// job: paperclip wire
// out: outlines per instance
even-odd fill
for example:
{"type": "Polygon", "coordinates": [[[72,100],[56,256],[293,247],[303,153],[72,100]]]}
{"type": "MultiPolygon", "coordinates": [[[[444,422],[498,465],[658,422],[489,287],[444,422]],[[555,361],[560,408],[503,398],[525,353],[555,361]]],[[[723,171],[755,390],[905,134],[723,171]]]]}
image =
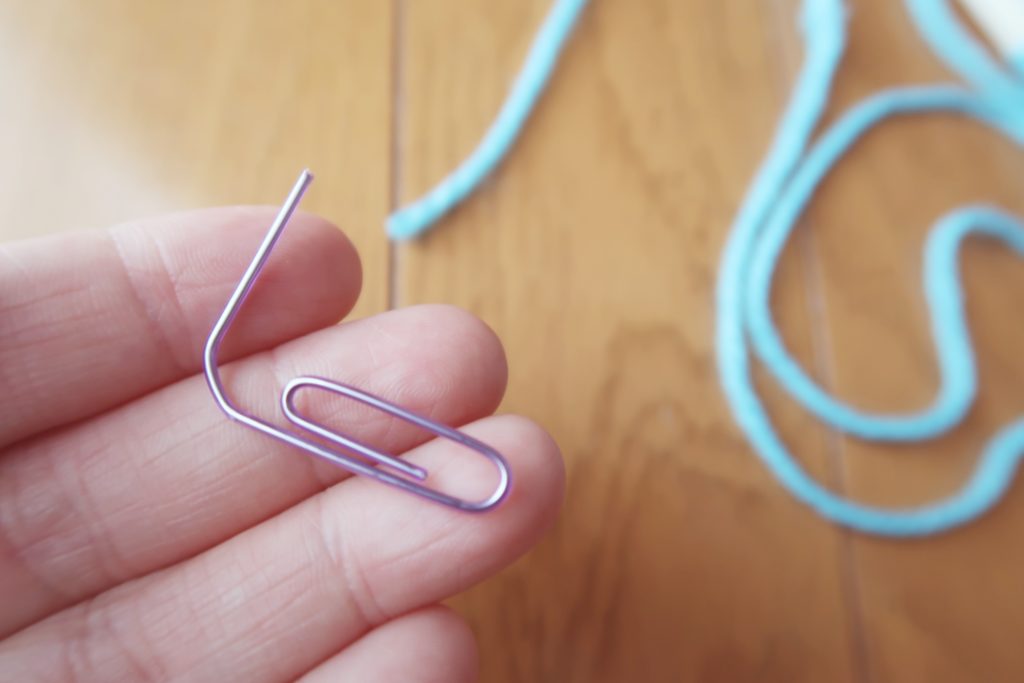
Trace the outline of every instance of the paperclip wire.
{"type": "Polygon", "coordinates": [[[387,221],[387,231],[390,238],[400,240],[413,238],[430,228],[442,217],[471,194],[501,162],[521,132],[524,125],[549,80],[564,47],[588,0],[556,0],[533,41],[525,62],[496,118],[472,154],[455,170],[425,195],[392,214],[387,221]]]}
{"type": "Polygon", "coordinates": [[[511,480],[508,464],[502,455],[486,444],[462,432],[418,415],[371,394],[353,387],[317,377],[303,376],[291,380],[282,392],[281,403],[286,417],[294,424],[322,438],[378,464],[375,466],[282,429],[245,412],[232,403],[226,394],[220,377],[217,361],[220,345],[313,177],[309,170],[303,170],[284,204],[209,335],[204,350],[204,369],[208,384],[217,403],[228,417],[264,434],[359,475],[365,476],[407,492],[463,511],[480,512],[491,509],[507,496],[511,480]],[[468,501],[419,484],[429,476],[426,470],[379,451],[353,438],[331,430],[299,414],[295,404],[295,395],[301,388],[318,388],[357,401],[466,447],[492,462],[498,471],[499,479],[496,487],[489,497],[481,501],[468,501]],[[413,478],[413,480],[385,471],[385,467],[413,478]]]}

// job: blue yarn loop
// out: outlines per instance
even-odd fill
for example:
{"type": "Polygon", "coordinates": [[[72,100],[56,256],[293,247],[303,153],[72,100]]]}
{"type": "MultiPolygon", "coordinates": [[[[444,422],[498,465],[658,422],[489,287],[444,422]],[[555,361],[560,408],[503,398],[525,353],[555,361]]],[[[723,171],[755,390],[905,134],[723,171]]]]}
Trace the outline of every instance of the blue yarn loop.
{"type": "Polygon", "coordinates": [[[459,167],[425,195],[391,215],[387,222],[387,231],[390,238],[397,240],[409,239],[420,235],[471,194],[491,173],[506,155],[523,129],[525,123],[549,80],[564,47],[588,0],[556,0],[533,42],[523,66],[510,91],[497,117],[473,152],[459,167]]]}
{"type": "MultiPolygon", "coordinates": [[[[833,396],[816,383],[788,351],[770,313],[770,295],[777,262],[797,220],[830,170],[868,130],[890,117],[945,111],[976,120],[1024,147],[1024,54],[1008,56],[1005,63],[996,62],[959,22],[946,0],[904,0],[918,31],[935,54],[968,86],[933,85],[891,89],[877,93],[851,108],[814,142],[811,137],[822,116],[845,47],[847,18],[842,0],[804,0],[800,20],[807,55],[773,141],[738,212],[723,254],[717,288],[717,360],[722,386],[735,418],[761,460],[794,496],[833,522],[868,533],[903,538],[943,532],[973,520],[996,504],[1010,484],[1024,451],[1024,415],[997,432],[983,449],[975,469],[962,488],[943,500],[916,507],[889,509],[859,503],[827,490],[800,467],[776,432],[751,380],[751,350],[790,396],[832,429],[866,439],[890,442],[916,441],[940,436],[960,423],[974,401],[978,384],[974,353],[966,324],[958,266],[959,251],[964,239],[975,233],[1000,241],[1024,258],[1024,222],[995,207],[979,205],[958,208],[937,221],[925,244],[923,280],[941,381],[936,399],[923,410],[904,414],[881,414],[859,409],[833,396]]],[[[538,35],[500,113],[474,152],[433,190],[388,218],[388,234],[395,240],[420,235],[475,190],[510,150],[543,90],[587,0],[556,0],[538,35]]]]}
{"type": "Polygon", "coordinates": [[[804,65],[772,145],[739,211],[723,255],[717,291],[717,358],[722,385],[735,417],[759,456],[790,493],[833,522],[864,532],[897,537],[921,536],[945,531],[972,520],[992,507],[1009,487],[1024,450],[1024,415],[1001,429],[984,448],[975,469],[963,487],[945,499],[918,507],[888,509],[856,503],[821,486],[797,464],[776,432],[754,388],[750,373],[751,349],[787,393],[820,420],[838,431],[873,440],[901,442],[934,438],[957,426],[972,405],[978,385],[974,354],[966,324],[958,266],[959,249],[964,239],[975,233],[999,240],[1024,258],[1024,222],[997,208],[979,205],[956,209],[938,221],[925,243],[923,280],[941,379],[940,392],[929,407],[909,414],[880,414],[861,410],[832,396],[809,376],[786,348],[771,315],[770,298],[773,275],[788,237],[822,180],[841,157],[867,131],[889,117],[944,111],[976,119],[1024,147],[1024,57],[999,65],[961,25],[945,0],[905,0],[911,17],[933,51],[971,87],[923,86],[885,90],[855,105],[813,143],[811,138],[824,110],[845,43],[845,15],[841,0],[805,0],[802,21],[806,53],[804,65]]]}

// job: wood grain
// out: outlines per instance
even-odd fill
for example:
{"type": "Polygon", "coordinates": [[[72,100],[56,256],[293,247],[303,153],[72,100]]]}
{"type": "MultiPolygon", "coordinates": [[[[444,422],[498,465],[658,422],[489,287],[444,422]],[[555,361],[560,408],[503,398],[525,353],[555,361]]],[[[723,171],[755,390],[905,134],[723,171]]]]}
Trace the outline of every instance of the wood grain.
{"type": "MultiPolygon", "coordinates": [[[[358,313],[426,301],[456,302],[480,315],[503,336],[511,362],[510,389],[502,410],[530,415],[555,433],[568,461],[569,485],[564,516],[543,544],[515,567],[455,601],[479,634],[487,683],[675,681],[904,683],[1020,680],[1024,652],[1012,639],[1024,624],[1017,531],[1024,525],[1024,493],[1018,485],[994,513],[963,531],[921,542],[884,542],[836,530],[790,499],[757,461],[737,430],[720,393],[714,366],[712,296],[722,244],[734,212],[769,140],[801,59],[794,18],[798,0],[759,2],[594,0],[521,143],[487,186],[422,242],[389,249],[380,222],[394,201],[413,199],[461,160],[490,122],[550,0],[304,0],[288,3],[253,1],[7,0],[0,4],[0,55],[8,66],[0,80],[0,235],[6,239],[115,222],[150,213],[215,203],[278,203],[299,168],[310,165],[319,177],[304,207],[335,220],[361,248],[367,285],[358,313]]],[[[944,116],[892,122],[869,136],[829,179],[785,252],[772,300],[787,342],[816,378],[855,404],[890,411],[926,404],[938,381],[919,284],[921,243],[931,221],[956,204],[984,199],[1022,212],[1020,151],[975,125],[944,116]]],[[[980,240],[967,248],[964,261],[970,321],[981,356],[981,398],[965,424],[940,442],[896,448],[866,444],[830,433],[792,404],[764,377],[758,383],[787,443],[819,479],[862,500],[892,505],[917,503],[950,492],[964,479],[987,436],[1021,409],[1024,265],[980,240]]],[[[843,67],[833,114],[879,86],[949,78],[914,35],[899,2],[854,0],[851,49],[843,67]]]]}
{"type": "Polygon", "coordinates": [[[381,226],[389,202],[392,7],[374,0],[340,3],[329,0],[305,0],[285,4],[244,0],[135,2],[131,0],[6,0],[0,4],[0,56],[6,67],[0,81],[0,236],[7,239],[76,228],[102,226],[160,212],[210,205],[254,203],[279,205],[301,168],[310,166],[318,177],[302,207],[337,222],[359,247],[364,267],[364,292],[357,313],[377,312],[387,306],[388,250],[381,226]]]}
{"type": "MultiPolygon", "coordinates": [[[[786,89],[777,16],[769,5],[646,2],[642,11],[627,2],[594,2],[521,144],[491,183],[422,244],[404,248],[399,257],[399,302],[453,301],[474,311],[496,328],[508,348],[513,375],[505,409],[533,416],[554,432],[569,462],[569,489],[562,521],[545,544],[513,570],[459,601],[482,637],[485,681],[737,681],[854,680],[840,536],[791,501],[750,455],[720,397],[714,368],[712,298],[718,257],[732,214],[767,142],[786,89]]],[[[450,0],[404,4],[400,184],[406,200],[428,187],[469,150],[492,116],[547,4],[450,0]]],[[[779,286],[779,307],[788,331],[806,340],[801,352],[811,356],[807,297],[798,257],[779,286]]],[[[790,406],[779,403],[778,416],[800,453],[823,453],[825,435],[790,406]]],[[[809,463],[827,477],[826,460],[809,463]]]]}
{"type": "MultiPolygon", "coordinates": [[[[1019,150],[981,125],[951,116],[937,115],[890,122],[870,134],[830,180],[807,219],[813,230],[824,314],[821,324],[832,340],[829,366],[834,390],[855,404],[882,410],[915,410],[929,404],[939,384],[921,283],[922,243],[933,221],[957,205],[986,202],[1024,213],[1019,179],[1024,165],[1019,150]]],[[[1019,585],[1024,556],[1010,540],[1024,526],[1024,492],[1018,484],[992,513],[964,531],[921,542],[893,543],[857,537],[854,550],[865,625],[866,668],[874,681],[1019,681],[1024,670],[1024,654],[1011,635],[1024,627],[1024,596],[1019,585]]],[[[975,465],[981,448],[999,428],[1024,412],[1024,360],[1019,353],[1024,339],[1024,265],[1002,246],[976,237],[968,243],[962,258],[969,325],[979,354],[980,386],[979,400],[962,426],[940,441],[895,447],[843,439],[841,446],[850,492],[861,499],[885,505],[909,505],[937,499],[959,488],[975,465]]],[[[853,16],[853,39],[837,97],[839,107],[887,85],[950,79],[915,34],[901,6],[881,0],[865,0],[853,16]]]]}

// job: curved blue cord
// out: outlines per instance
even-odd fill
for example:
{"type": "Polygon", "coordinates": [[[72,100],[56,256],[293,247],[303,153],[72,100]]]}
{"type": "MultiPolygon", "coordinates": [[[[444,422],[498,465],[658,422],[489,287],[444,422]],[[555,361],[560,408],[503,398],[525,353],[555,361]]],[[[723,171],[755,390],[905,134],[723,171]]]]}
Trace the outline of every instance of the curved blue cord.
{"type": "MultiPolygon", "coordinates": [[[[787,490],[830,520],[865,532],[891,536],[919,536],[947,530],[975,518],[996,503],[1008,487],[1024,450],[1024,416],[1003,428],[984,449],[972,476],[958,492],[933,504],[905,509],[886,509],[855,503],[822,487],[797,464],[779,438],[752,384],[747,342],[785,390],[806,409],[836,429],[868,439],[895,441],[919,440],[943,434],[961,420],[973,401],[977,380],[970,337],[965,324],[957,258],[962,239],[976,232],[1002,241],[1024,258],[1024,223],[995,208],[980,206],[961,208],[942,218],[929,236],[925,251],[924,285],[943,384],[935,401],[925,410],[904,415],[882,415],[859,410],[827,394],[803,370],[786,349],[770,314],[771,281],[780,255],[797,219],[830,169],[865,132],[890,116],[947,110],[982,121],[1024,146],[1024,83],[993,63],[957,22],[944,0],[907,0],[907,6],[922,35],[941,58],[973,86],[973,90],[942,86],[893,89],[877,94],[851,109],[812,146],[809,141],[827,100],[846,34],[841,0],[805,0],[804,11],[805,64],[775,139],[738,215],[724,253],[717,291],[717,359],[722,383],[735,417],[759,455],[787,490]]],[[[1011,65],[1022,75],[1024,58],[1011,65]]]]}
{"type": "Polygon", "coordinates": [[[475,150],[458,168],[424,196],[392,214],[387,221],[388,236],[394,239],[409,239],[422,233],[473,192],[501,161],[517,138],[543,90],[548,82],[563,48],[588,0],[558,0],[553,6],[534,40],[524,64],[499,114],[475,150]]]}
{"type": "MultiPolygon", "coordinates": [[[[1015,109],[1020,112],[1021,82],[1015,79],[1013,74],[991,59],[982,45],[972,38],[969,32],[961,25],[946,0],[905,0],[908,11],[922,37],[936,55],[952,70],[990,101],[1007,99],[1000,103],[1008,113],[1015,109]]],[[[1008,135],[1022,141],[1011,132],[1006,130],[1008,135]]],[[[1012,58],[1007,65],[1015,68],[1012,58]]],[[[1019,125],[1014,127],[1019,134],[1021,129],[1019,125]]]]}
{"type": "Polygon", "coordinates": [[[931,312],[933,335],[942,341],[936,344],[942,382],[937,400],[926,410],[908,415],[878,415],[860,411],[835,399],[817,385],[786,350],[771,317],[770,306],[771,283],[778,260],[791,231],[819,184],[841,156],[869,129],[887,117],[943,109],[955,111],[986,121],[986,111],[979,107],[977,97],[960,89],[933,87],[885,92],[867,100],[847,113],[808,153],[766,220],[751,261],[746,292],[747,322],[752,344],[761,360],[797,400],[823,421],[862,438],[889,441],[914,441],[938,436],[957,424],[971,406],[976,389],[976,376],[970,339],[963,320],[955,271],[934,273],[924,283],[931,312]]]}
{"type": "MultiPolygon", "coordinates": [[[[811,137],[828,102],[831,87],[846,41],[843,0],[805,0],[800,17],[807,56],[774,140],[739,211],[723,255],[717,290],[717,359],[722,385],[736,419],[761,459],[792,494],[830,520],[869,533],[891,536],[920,536],[948,530],[982,515],[1004,494],[1024,453],[1024,416],[1000,430],[984,448],[974,471],[960,491],[931,505],[889,510],[853,502],[822,487],[801,468],[780,440],[754,388],[750,373],[751,349],[794,399],[832,428],[864,438],[900,442],[938,437],[961,421],[973,401],[978,383],[973,351],[965,320],[957,262],[962,241],[975,232],[1001,241],[1024,257],[1024,223],[994,207],[976,206],[957,209],[938,221],[925,246],[923,281],[941,377],[941,388],[931,406],[908,414],[880,414],[858,409],[828,394],[809,377],[785,347],[769,310],[771,286],[778,259],[796,222],[831,168],[867,131],[889,117],[939,111],[955,112],[993,127],[1021,146],[1024,141],[1024,54],[1010,57],[1005,67],[993,61],[961,25],[945,0],[904,0],[919,32],[935,53],[972,87],[926,86],[885,90],[853,107],[812,146],[811,137]]],[[[471,157],[427,195],[396,213],[388,221],[389,236],[400,240],[418,235],[471,193],[506,155],[548,81],[558,57],[585,4],[585,0],[558,0],[544,23],[501,112],[471,157]]]]}

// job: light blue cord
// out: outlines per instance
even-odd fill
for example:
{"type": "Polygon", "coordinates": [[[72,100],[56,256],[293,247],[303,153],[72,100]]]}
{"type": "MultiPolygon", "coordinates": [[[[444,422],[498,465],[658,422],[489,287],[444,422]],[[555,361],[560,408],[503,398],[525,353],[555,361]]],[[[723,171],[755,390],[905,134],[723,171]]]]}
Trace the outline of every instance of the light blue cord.
{"type": "MultiPolygon", "coordinates": [[[[869,129],[889,116],[946,110],[982,121],[1024,146],[1024,83],[993,62],[962,28],[944,0],[907,0],[908,9],[923,37],[947,65],[974,87],[970,90],[945,85],[885,90],[851,109],[812,146],[809,141],[826,102],[846,37],[842,0],[805,0],[803,30],[807,53],[804,68],[770,150],[737,217],[723,257],[718,288],[718,361],[722,384],[736,418],[759,455],[783,485],[797,497],[830,520],[866,532],[890,536],[919,536],[947,530],[977,517],[997,502],[1010,484],[1019,460],[1024,454],[1024,416],[1005,427],[985,447],[974,472],[962,489],[948,498],[926,506],[901,509],[885,509],[855,503],[820,486],[797,464],[777,435],[751,381],[747,342],[788,394],[834,429],[864,438],[889,441],[910,441],[938,436],[959,423],[973,401],[977,384],[972,344],[966,328],[957,263],[958,251],[964,238],[975,232],[1003,241],[1024,258],[1024,223],[995,208],[976,206],[958,209],[939,220],[926,243],[923,279],[942,381],[938,397],[928,409],[905,415],[882,415],[862,411],[832,397],[814,382],[787,351],[770,314],[771,283],[778,259],[793,227],[821,181],[841,156],[869,129]]],[[[1019,74],[1023,60],[1014,60],[1019,74]]]]}
{"type": "MultiPolygon", "coordinates": [[[[807,56],[771,147],[739,211],[723,255],[717,291],[717,360],[723,388],[738,422],[764,463],[792,494],[830,520],[869,533],[891,536],[920,536],[948,530],[982,515],[1005,493],[1024,454],[1024,416],[1004,427],[984,448],[974,472],[958,492],[933,504],[903,509],[885,509],[856,503],[822,487],[801,468],[781,442],[751,382],[750,348],[794,399],[832,428],[863,438],[899,442],[939,437],[960,422],[975,398],[977,380],[973,349],[965,321],[957,258],[962,241],[975,232],[1001,241],[1024,257],[1024,223],[997,208],[982,206],[960,208],[939,219],[925,246],[923,281],[942,383],[934,403],[919,412],[890,415],[862,411],[831,396],[807,375],[786,348],[769,311],[771,286],[778,259],[797,220],[830,169],[865,132],[888,117],[939,111],[953,112],[983,122],[1024,147],[1024,54],[1009,58],[1005,66],[996,63],[959,23],[945,0],[904,0],[921,35],[939,57],[971,87],[923,86],[882,91],[852,108],[812,145],[811,136],[826,106],[846,40],[843,0],[805,0],[800,18],[807,56]]],[[[585,4],[585,0],[557,0],[538,36],[501,112],[475,151],[459,168],[425,196],[389,218],[388,234],[397,240],[417,236],[468,196],[507,154],[548,81],[560,53],[585,4]]]]}
{"type": "Polygon", "coordinates": [[[434,225],[441,217],[470,195],[501,161],[517,138],[543,90],[548,82],[563,48],[588,0],[557,0],[536,36],[525,62],[499,114],[475,150],[458,168],[424,196],[391,215],[387,223],[388,236],[397,240],[415,237],[434,225]]]}

